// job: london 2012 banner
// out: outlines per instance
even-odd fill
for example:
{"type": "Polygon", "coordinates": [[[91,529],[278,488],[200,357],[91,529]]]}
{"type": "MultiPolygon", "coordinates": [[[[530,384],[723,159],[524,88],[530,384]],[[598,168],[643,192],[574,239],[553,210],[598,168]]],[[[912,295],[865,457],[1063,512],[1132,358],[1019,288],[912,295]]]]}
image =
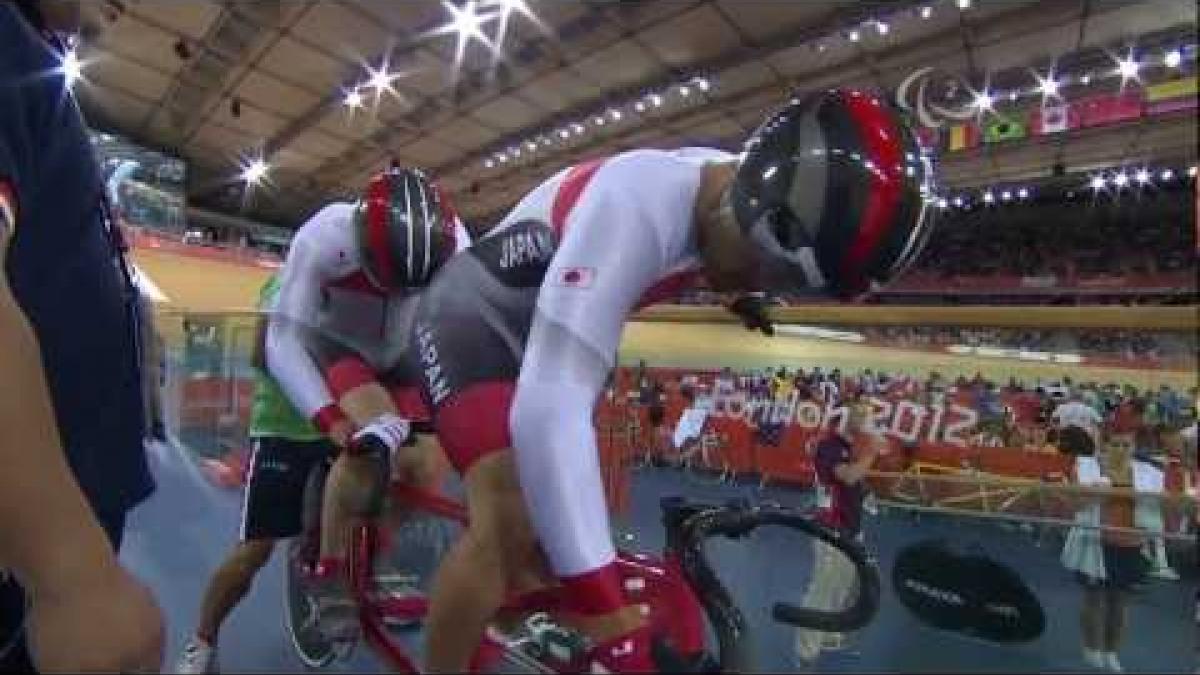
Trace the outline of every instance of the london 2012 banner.
{"type": "MultiPolygon", "coordinates": [[[[919,443],[935,443],[966,447],[970,442],[970,435],[979,422],[979,413],[973,408],[950,402],[925,404],[910,400],[865,397],[872,407],[872,425],[876,431],[906,444],[919,443]]],[[[794,392],[788,397],[774,401],[755,398],[737,391],[715,395],[707,406],[709,417],[741,419],[758,425],[765,424],[788,426],[794,425],[807,430],[845,429],[847,406],[833,403],[823,403],[811,399],[803,400],[794,392]]]]}

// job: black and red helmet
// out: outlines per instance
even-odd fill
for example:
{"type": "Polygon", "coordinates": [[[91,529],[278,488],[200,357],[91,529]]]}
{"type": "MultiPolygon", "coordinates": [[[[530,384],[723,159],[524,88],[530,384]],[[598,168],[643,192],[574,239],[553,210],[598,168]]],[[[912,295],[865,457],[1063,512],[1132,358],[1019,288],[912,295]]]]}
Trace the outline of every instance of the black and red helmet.
{"type": "Polygon", "coordinates": [[[816,291],[850,299],[894,279],[918,256],[932,231],[935,211],[932,204],[933,174],[930,160],[921,153],[914,134],[896,108],[870,93],[837,89],[795,98],[770,116],[745,144],[743,157],[729,196],[736,220],[762,253],[763,283],[770,291],[816,291]]]}
{"type": "Polygon", "coordinates": [[[372,282],[381,289],[392,290],[425,286],[444,262],[457,250],[456,229],[457,216],[438,186],[419,169],[394,166],[372,177],[363,196],[356,205],[354,222],[363,271],[372,282]]]}

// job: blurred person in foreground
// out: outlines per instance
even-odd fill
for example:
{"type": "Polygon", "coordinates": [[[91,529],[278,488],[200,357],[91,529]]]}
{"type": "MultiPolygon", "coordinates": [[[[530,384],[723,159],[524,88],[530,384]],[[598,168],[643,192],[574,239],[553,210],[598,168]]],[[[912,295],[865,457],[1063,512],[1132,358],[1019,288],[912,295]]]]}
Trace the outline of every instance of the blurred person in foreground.
{"type": "Polygon", "coordinates": [[[117,556],[128,512],[154,491],[143,447],[144,418],[139,344],[139,302],[116,226],[107,216],[101,177],[80,115],[62,67],[66,51],[57,33],[77,30],[79,3],[44,0],[0,0],[0,161],[0,254],[5,268],[0,280],[0,368],[5,383],[0,398],[0,589],[0,671],[157,671],[162,661],[163,619],[149,591],[120,566],[117,556]]]}
{"type": "Polygon", "coordinates": [[[1077,500],[1079,506],[1074,525],[1068,534],[1061,556],[1064,566],[1073,571],[1083,588],[1083,599],[1080,618],[1081,624],[1083,660],[1090,666],[1115,672],[1123,671],[1118,656],[1126,626],[1126,612],[1132,588],[1145,578],[1148,562],[1142,555],[1143,535],[1135,530],[1135,504],[1134,493],[1136,470],[1133,460],[1134,439],[1131,433],[1113,433],[1104,438],[1099,456],[1077,455],[1073,478],[1075,483],[1085,487],[1110,489],[1109,494],[1079,493],[1077,500]]]}
{"type": "MultiPolygon", "coordinates": [[[[870,402],[860,401],[848,405],[843,426],[831,432],[817,444],[814,461],[817,484],[818,519],[826,525],[841,531],[844,536],[862,540],[862,516],[868,489],[863,481],[886,446],[886,441],[873,423],[870,402]]],[[[842,608],[855,597],[856,574],[852,562],[836,549],[814,538],[813,543],[814,559],[811,579],[802,606],[815,609],[833,610],[842,608]]],[[[812,664],[822,651],[841,649],[844,644],[844,634],[808,629],[797,629],[794,642],[794,655],[803,664],[812,664]]]]}

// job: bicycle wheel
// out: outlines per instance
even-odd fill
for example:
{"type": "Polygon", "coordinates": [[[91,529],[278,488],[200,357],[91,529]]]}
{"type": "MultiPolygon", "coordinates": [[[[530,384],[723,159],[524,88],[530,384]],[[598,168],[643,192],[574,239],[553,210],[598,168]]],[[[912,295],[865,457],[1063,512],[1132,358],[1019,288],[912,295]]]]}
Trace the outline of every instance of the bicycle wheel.
{"type": "Polygon", "coordinates": [[[313,669],[323,668],[331,663],[337,655],[335,645],[319,630],[317,603],[306,591],[303,582],[310,549],[301,536],[288,541],[284,575],[284,609],[285,629],[297,654],[306,667],[313,669]]]}

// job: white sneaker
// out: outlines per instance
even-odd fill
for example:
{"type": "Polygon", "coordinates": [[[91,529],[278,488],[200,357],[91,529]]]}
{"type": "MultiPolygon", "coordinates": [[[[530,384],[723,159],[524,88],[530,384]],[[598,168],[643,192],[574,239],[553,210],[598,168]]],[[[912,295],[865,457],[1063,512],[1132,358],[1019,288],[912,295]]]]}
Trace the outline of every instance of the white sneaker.
{"type": "Polygon", "coordinates": [[[1177,572],[1170,567],[1157,567],[1151,573],[1152,576],[1158,579],[1173,581],[1178,581],[1180,577],[1177,572]]]}
{"type": "Polygon", "coordinates": [[[1107,668],[1112,672],[1116,672],[1119,673],[1124,671],[1115,652],[1108,652],[1104,655],[1107,668]]]}
{"type": "Polygon", "coordinates": [[[198,637],[193,636],[186,644],[174,671],[183,675],[202,675],[218,673],[217,662],[217,649],[198,637]]]}
{"type": "Polygon", "coordinates": [[[1082,652],[1084,662],[1091,667],[1102,670],[1108,669],[1108,665],[1106,656],[1104,652],[1084,648],[1082,652]]]}

